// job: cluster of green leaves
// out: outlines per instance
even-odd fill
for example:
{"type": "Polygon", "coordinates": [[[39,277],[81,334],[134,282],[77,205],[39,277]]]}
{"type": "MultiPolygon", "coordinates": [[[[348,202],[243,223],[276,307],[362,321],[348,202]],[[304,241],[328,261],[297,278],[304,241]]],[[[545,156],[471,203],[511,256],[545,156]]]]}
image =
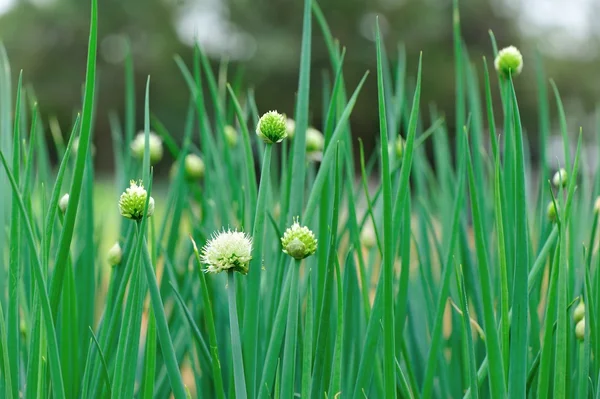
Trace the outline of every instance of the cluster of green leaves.
{"type": "MultiPolygon", "coordinates": [[[[130,56],[125,63],[126,105],[123,124],[115,114],[110,115],[115,156],[115,180],[119,193],[140,176],[149,194],[153,188],[148,139],[150,128],[161,135],[168,150],[177,161],[164,199],[157,200],[155,216],[136,222],[123,219],[119,229],[124,256],[104,288],[105,255],[99,251],[105,219],[95,213],[93,153],[91,147],[96,72],[97,0],[93,0],[83,111],[74,121],[67,146],[54,135],[60,164],[54,176],[32,88],[25,89],[19,77],[13,116],[10,68],[4,51],[0,46],[0,157],[2,161],[0,208],[0,391],[5,398],[120,398],[253,397],[480,397],[600,397],[600,336],[596,310],[600,303],[600,257],[595,251],[598,214],[593,212],[594,199],[600,189],[600,179],[579,178],[581,138],[572,163],[566,120],[557,88],[552,83],[565,149],[565,165],[542,158],[539,184],[533,181],[513,80],[498,77],[503,122],[496,124],[488,61],[471,63],[461,39],[457,1],[453,15],[456,70],[456,145],[452,148],[446,127],[432,106],[430,122],[420,116],[421,58],[415,80],[406,79],[406,58],[402,50],[395,61],[389,59],[377,28],[376,49],[380,133],[379,148],[367,158],[359,141],[358,161],[349,120],[367,73],[349,93],[343,71],[345,52],[334,39],[317,3],[306,0],[293,140],[267,146],[252,133],[260,116],[251,91],[243,91],[238,78],[227,84],[228,67],[224,62],[216,77],[205,54],[196,46],[191,68],[178,56],[175,60],[191,96],[181,145],[150,111],[150,83],[148,79],[144,106],[146,149],[143,161],[134,160],[127,150],[135,134],[134,65],[130,56]],[[254,251],[248,275],[205,275],[197,246],[221,228],[234,227],[253,235],[254,251]],[[317,23],[330,52],[331,70],[324,73],[322,85],[325,147],[319,164],[306,157],[313,21],[317,23]],[[279,237],[296,216],[316,233],[320,244],[315,256],[296,262],[282,252],[279,237]],[[201,184],[186,179],[183,158],[192,152],[201,154],[208,169],[201,184]],[[585,301],[586,339],[577,341],[569,309],[581,296],[585,301]],[[554,189],[548,181],[552,168],[564,166],[570,178],[567,188],[554,189]],[[227,125],[235,125],[242,139],[235,147],[228,142],[224,132],[227,125]],[[544,209],[553,200],[559,209],[556,224],[548,221],[544,209]],[[387,148],[402,136],[406,143],[401,158],[387,148]],[[57,205],[62,191],[71,194],[64,216],[57,205]],[[423,142],[432,140],[433,161],[429,161],[423,142]],[[484,97],[480,96],[478,71],[483,71],[484,97]],[[254,171],[262,161],[259,179],[254,171]]],[[[546,146],[551,115],[543,69],[538,65],[541,148],[546,146]]]]}

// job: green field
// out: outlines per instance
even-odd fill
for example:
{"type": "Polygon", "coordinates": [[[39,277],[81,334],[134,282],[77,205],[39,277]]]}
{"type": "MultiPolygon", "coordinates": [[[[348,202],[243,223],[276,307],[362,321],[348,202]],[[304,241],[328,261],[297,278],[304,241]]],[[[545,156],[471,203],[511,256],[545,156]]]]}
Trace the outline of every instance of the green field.
{"type": "Polygon", "coordinates": [[[406,56],[389,51],[397,44],[382,42],[378,24],[373,54],[378,66],[357,81],[344,78],[344,58],[354,50],[340,46],[316,2],[305,0],[295,115],[257,109],[252,90],[227,83],[235,71],[214,71],[202,48],[196,46],[191,61],[174,56],[180,75],[148,77],[144,103],[136,107],[133,57],[129,54],[124,64],[124,118],[94,114],[97,92],[98,0],[92,0],[87,70],[81,106],[63,138],[46,132],[34,93],[26,84],[27,70],[14,83],[7,53],[0,44],[0,397],[7,398],[376,398],[600,398],[600,261],[597,232],[600,203],[600,173],[584,173],[583,145],[600,148],[572,135],[557,86],[547,77],[537,53],[522,53],[508,43],[497,43],[491,31],[488,54],[469,54],[462,40],[458,1],[454,1],[454,34],[456,129],[449,127],[433,105],[421,104],[421,87],[428,84],[426,52],[420,55],[417,69],[408,68],[406,56]],[[153,113],[152,83],[176,79],[184,80],[190,92],[183,135],[173,134],[153,113]],[[352,112],[366,79],[377,80],[379,129],[376,149],[368,152],[351,128],[352,112]],[[523,131],[517,93],[522,68],[536,70],[540,132],[533,143],[523,131]],[[94,120],[110,117],[115,167],[111,176],[94,170],[94,120]],[[534,161],[530,148],[547,148],[552,120],[558,120],[563,142],[561,162],[542,153],[534,161]],[[327,44],[331,63],[325,72],[311,69],[311,46],[317,38],[327,44]],[[322,96],[322,110],[310,105],[311,92],[322,96]],[[324,126],[311,126],[309,114],[321,113],[324,126]],[[323,72],[323,85],[311,85],[311,75],[323,72]],[[144,127],[135,126],[136,113],[143,112],[144,127]],[[162,170],[167,159],[176,159],[170,171],[162,170]],[[49,162],[56,152],[59,163],[49,162]]]}

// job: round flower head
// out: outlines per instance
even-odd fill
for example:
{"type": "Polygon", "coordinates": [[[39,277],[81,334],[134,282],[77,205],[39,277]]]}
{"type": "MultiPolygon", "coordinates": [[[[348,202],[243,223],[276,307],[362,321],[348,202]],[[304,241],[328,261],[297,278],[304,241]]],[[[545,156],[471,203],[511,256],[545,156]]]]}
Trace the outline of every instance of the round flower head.
{"type": "MultiPolygon", "coordinates": [[[[119,210],[121,215],[127,218],[135,220],[141,220],[144,214],[144,209],[147,196],[147,192],[144,188],[141,182],[137,183],[132,179],[130,182],[130,187],[126,189],[126,191],[121,194],[119,201],[119,210]]],[[[154,199],[150,196],[147,212],[148,217],[152,216],[155,206],[154,199]]]]}
{"type": "Polygon", "coordinates": [[[251,238],[242,232],[228,230],[215,233],[202,249],[201,261],[207,265],[206,272],[211,273],[217,273],[231,269],[245,275],[248,271],[249,262],[252,258],[252,242],[251,238]]]}
{"type": "Polygon", "coordinates": [[[317,240],[312,231],[305,226],[300,226],[297,217],[292,226],[287,229],[281,239],[283,250],[283,252],[296,259],[299,260],[303,259],[315,253],[317,248],[317,240]]]}
{"type": "Polygon", "coordinates": [[[287,137],[286,122],[285,116],[275,111],[270,111],[264,114],[263,114],[258,123],[256,130],[257,135],[266,143],[271,144],[280,142],[287,137]]]}
{"type": "MultiPolygon", "coordinates": [[[[151,164],[155,164],[161,160],[163,156],[163,148],[162,139],[156,134],[152,132],[149,132],[149,146],[150,160],[151,164]]],[[[141,161],[143,159],[145,147],[145,132],[139,132],[130,145],[133,156],[141,161]]]]}
{"type": "Polygon", "coordinates": [[[585,337],[585,317],[578,322],[577,323],[575,327],[575,333],[576,337],[579,341],[583,341],[585,337]]]}
{"type": "Polygon", "coordinates": [[[561,168],[555,173],[553,177],[552,182],[555,187],[565,187],[567,184],[567,173],[565,169],[561,168]]]}
{"type": "Polygon", "coordinates": [[[65,213],[66,212],[70,197],[68,193],[66,194],[64,194],[60,199],[58,204],[60,209],[62,213],[65,213]]]}
{"type": "Polygon", "coordinates": [[[318,130],[310,126],[306,131],[306,151],[308,154],[312,153],[321,152],[323,151],[325,142],[323,134],[318,130]]]}
{"type": "Polygon", "coordinates": [[[108,262],[111,266],[115,266],[121,263],[122,257],[122,250],[120,245],[117,241],[109,250],[107,254],[107,258],[108,262]]]}
{"type": "Polygon", "coordinates": [[[237,145],[238,139],[238,133],[236,129],[233,126],[227,125],[224,129],[225,140],[230,147],[234,147],[237,145]]]}
{"type": "Polygon", "coordinates": [[[577,323],[582,320],[585,316],[585,306],[583,300],[580,300],[579,304],[577,306],[574,311],[573,316],[575,322],[577,323]]]}
{"type": "Polygon", "coordinates": [[[557,210],[555,206],[554,202],[550,201],[547,207],[547,216],[550,221],[555,222],[557,221],[557,210]]]}
{"type": "Polygon", "coordinates": [[[513,46],[509,46],[499,51],[496,57],[494,62],[495,68],[501,75],[507,78],[510,76],[514,77],[520,74],[522,70],[523,66],[523,58],[520,52],[517,48],[513,46]]]}
{"type": "Polygon", "coordinates": [[[204,176],[205,169],[205,165],[202,159],[198,155],[194,154],[188,154],[185,158],[184,164],[186,177],[191,180],[195,180],[200,179],[204,176]]]}
{"type": "Polygon", "coordinates": [[[294,137],[295,133],[295,122],[293,119],[287,118],[286,121],[286,129],[288,138],[291,139],[294,137]]]}

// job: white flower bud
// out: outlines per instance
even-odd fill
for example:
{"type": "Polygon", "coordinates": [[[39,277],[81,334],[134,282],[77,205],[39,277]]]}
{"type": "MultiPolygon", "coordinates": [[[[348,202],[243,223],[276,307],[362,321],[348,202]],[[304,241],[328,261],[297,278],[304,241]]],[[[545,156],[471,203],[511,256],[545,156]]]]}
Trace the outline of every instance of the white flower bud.
{"type": "MultiPolygon", "coordinates": [[[[155,164],[161,160],[163,156],[163,148],[162,139],[156,134],[152,132],[149,132],[149,146],[150,160],[151,164],[155,164]]],[[[145,148],[145,132],[139,132],[130,145],[133,156],[139,160],[143,160],[145,148]]]]}
{"type": "Polygon", "coordinates": [[[184,167],[185,173],[187,178],[191,180],[196,180],[201,179],[204,175],[205,169],[205,165],[202,159],[198,155],[194,154],[188,154],[185,158],[184,163],[184,167]]]}
{"type": "Polygon", "coordinates": [[[565,187],[567,184],[567,173],[565,169],[561,168],[555,173],[553,177],[552,182],[555,187],[565,187]]]}
{"type": "Polygon", "coordinates": [[[580,300],[579,304],[577,306],[574,311],[573,318],[576,323],[582,320],[585,316],[585,306],[583,300],[580,300]]]}
{"type": "Polygon", "coordinates": [[[238,139],[238,133],[236,129],[232,126],[228,125],[224,127],[224,133],[226,141],[229,146],[230,147],[234,147],[237,145],[238,139]]]}
{"type": "Polygon", "coordinates": [[[109,250],[107,254],[107,258],[108,262],[111,266],[115,266],[121,263],[123,253],[120,245],[117,241],[109,250]]]}
{"type": "Polygon", "coordinates": [[[576,324],[575,331],[576,338],[580,341],[583,341],[585,337],[585,318],[583,318],[576,324]]]}
{"type": "Polygon", "coordinates": [[[68,193],[62,196],[59,201],[59,209],[60,209],[62,213],[64,213],[66,212],[70,197],[68,193]]]}
{"type": "Polygon", "coordinates": [[[295,133],[295,122],[293,119],[287,118],[286,121],[286,128],[287,134],[289,139],[292,139],[294,137],[295,133]]]}

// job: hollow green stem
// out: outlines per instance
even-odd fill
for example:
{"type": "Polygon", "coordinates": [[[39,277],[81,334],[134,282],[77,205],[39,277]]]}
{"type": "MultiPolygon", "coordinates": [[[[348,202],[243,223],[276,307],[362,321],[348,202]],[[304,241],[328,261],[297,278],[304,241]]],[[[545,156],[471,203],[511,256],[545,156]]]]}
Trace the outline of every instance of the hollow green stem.
{"type": "Polygon", "coordinates": [[[144,260],[143,264],[145,269],[152,306],[155,313],[157,332],[163,355],[168,376],[170,381],[175,399],[186,399],[186,393],[177,361],[175,351],[171,337],[159,289],[148,248],[146,241],[144,241],[143,250],[144,260]]]}
{"type": "Polygon", "coordinates": [[[296,356],[297,327],[298,317],[298,278],[300,263],[302,261],[296,260],[292,265],[291,285],[289,299],[287,323],[284,348],[281,393],[281,398],[289,398],[293,397],[294,391],[295,360],[296,356]]]}
{"type": "Polygon", "coordinates": [[[228,271],[228,293],[229,305],[230,327],[232,350],[236,399],[246,399],[247,395],[245,378],[241,343],[238,317],[236,299],[236,288],[234,270],[228,271]]]}

